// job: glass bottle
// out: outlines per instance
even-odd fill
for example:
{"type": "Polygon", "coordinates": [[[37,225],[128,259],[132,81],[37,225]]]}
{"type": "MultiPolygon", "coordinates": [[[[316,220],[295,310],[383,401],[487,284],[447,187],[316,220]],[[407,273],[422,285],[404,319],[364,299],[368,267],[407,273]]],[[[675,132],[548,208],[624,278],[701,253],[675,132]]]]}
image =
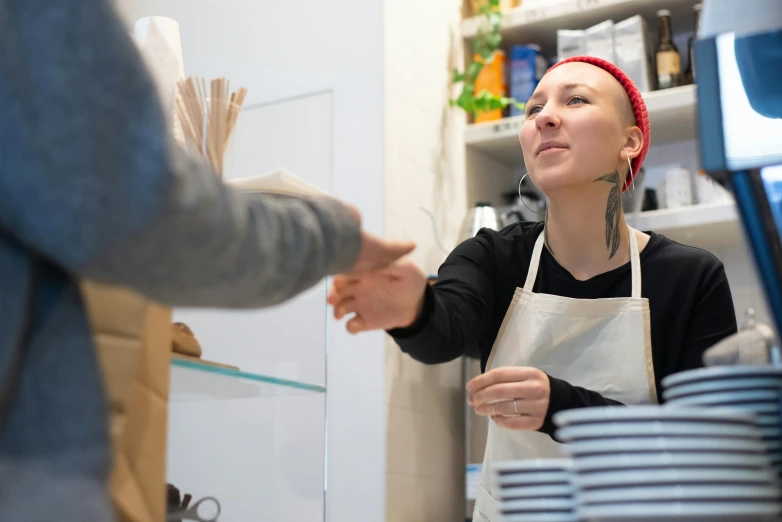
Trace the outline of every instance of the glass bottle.
{"type": "Polygon", "coordinates": [[[678,86],[682,84],[682,73],[680,56],[678,50],[673,42],[671,24],[671,15],[669,10],[661,10],[657,12],[658,20],[658,44],[656,54],[658,85],[660,89],[664,89],[678,86]]]}

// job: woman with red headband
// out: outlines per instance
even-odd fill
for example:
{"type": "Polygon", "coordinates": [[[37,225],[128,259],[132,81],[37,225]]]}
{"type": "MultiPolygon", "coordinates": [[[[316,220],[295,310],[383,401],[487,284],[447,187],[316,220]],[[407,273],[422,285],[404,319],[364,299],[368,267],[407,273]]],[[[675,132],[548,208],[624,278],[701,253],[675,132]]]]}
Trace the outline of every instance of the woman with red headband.
{"type": "Polygon", "coordinates": [[[731,294],[723,265],[708,252],[678,244],[660,235],[633,230],[626,224],[620,197],[642,165],[651,141],[648,116],[641,93],[626,75],[610,63],[590,57],[575,57],[559,63],[544,76],[526,106],[526,118],[519,136],[528,175],[549,200],[545,223],[517,223],[498,232],[485,229],[456,248],[439,270],[438,283],[430,288],[423,273],[409,261],[398,262],[392,269],[356,278],[337,278],[330,296],[337,318],[355,313],[347,325],[350,332],[386,328],[405,353],[424,363],[443,363],[467,353],[481,358],[484,373],[468,383],[468,402],[479,415],[491,417],[482,484],[476,503],[476,520],[491,520],[494,502],[486,475],[490,461],[559,456],[560,450],[551,416],[558,411],[582,407],[657,403],[660,380],[669,374],[701,366],[702,351],[737,330],[731,294]]]}

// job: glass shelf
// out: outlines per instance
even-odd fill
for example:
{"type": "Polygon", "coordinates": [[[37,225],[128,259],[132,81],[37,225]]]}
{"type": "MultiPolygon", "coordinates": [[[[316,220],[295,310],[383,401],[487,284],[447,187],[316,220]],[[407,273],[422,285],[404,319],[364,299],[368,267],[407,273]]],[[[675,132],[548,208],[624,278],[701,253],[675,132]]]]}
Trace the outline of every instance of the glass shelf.
{"type": "Polygon", "coordinates": [[[222,508],[219,522],[239,522],[253,520],[286,521],[322,521],[325,504],[325,387],[228,369],[190,361],[172,360],[168,419],[167,482],[193,496],[193,502],[208,495],[217,498],[222,508]]]}
{"type": "Polygon", "coordinates": [[[242,371],[187,360],[171,359],[171,366],[169,399],[171,403],[184,402],[195,402],[215,400],[227,400],[246,399],[281,396],[300,396],[326,393],[326,388],[322,386],[242,371]]]}

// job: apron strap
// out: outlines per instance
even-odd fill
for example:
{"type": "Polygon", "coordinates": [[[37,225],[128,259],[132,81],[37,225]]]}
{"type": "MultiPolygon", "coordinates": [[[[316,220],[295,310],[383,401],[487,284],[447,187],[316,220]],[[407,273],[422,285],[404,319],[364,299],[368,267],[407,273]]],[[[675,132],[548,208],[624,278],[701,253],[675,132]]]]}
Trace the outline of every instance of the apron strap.
{"type": "MultiPolygon", "coordinates": [[[[634,229],[628,225],[630,248],[630,255],[632,284],[631,297],[640,299],[642,286],[639,248],[634,229]]],[[[524,286],[524,291],[528,293],[532,292],[536,280],[543,248],[544,248],[544,234],[541,232],[538,237],[534,247],[526,280],[524,286]]]]}
{"type": "Polygon", "coordinates": [[[630,244],[630,256],[632,279],[632,286],[631,297],[636,298],[641,298],[641,287],[642,283],[641,276],[641,269],[639,248],[635,232],[635,230],[628,225],[629,238],[630,244]]]}
{"type": "Polygon", "coordinates": [[[534,247],[526,280],[523,288],[526,293],[531,293],[535,284],[543,248],[544,246],[544,233],[542,231],[537,239],[534,247]]]}

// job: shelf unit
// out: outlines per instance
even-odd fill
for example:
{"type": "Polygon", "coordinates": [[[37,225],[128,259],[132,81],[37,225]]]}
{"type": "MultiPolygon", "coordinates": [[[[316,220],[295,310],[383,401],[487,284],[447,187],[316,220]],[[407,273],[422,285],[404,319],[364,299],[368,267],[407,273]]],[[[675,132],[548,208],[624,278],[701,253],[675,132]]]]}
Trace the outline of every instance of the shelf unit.
{"type": "MultiPolygon", "coordinates": [[[[501,30],[504,43],[514,44],[523,43],[537,43],[545,50],[556,49],[556,29],[584,29],[607,19],[612,19],[617,22],[638,14],[649,20],[654,20],[659,9],[668,9],[672,12],[673,29],[675,33],[685,30],[692,22],[692,7],[701,0],[546,0],[532,1],[526,0],[520,7],[507,11],[504,15],[501,30]]],[[[482,17],[473,17],[463,21],[461,25],[462,36],[466,39],[474,38],[478,33],[484,21],[482,17]]]]}
{"type": "MultiPolygon", "coordinates": [[[[675,34],[692,29],[692,7],[700,0],[528,0],[519,7],[504,13],[502,26],[503,46],[537,42],[549,56],[556,53],[556,29],[583,29],[607,19],[618,21],[639,14],[647,20],[650,32],[654,30],[653,22],[659,9],[671,10],[675,34]]],[[[490,122],[466,125],[464,136],[466,152],[468,191],[471,202],[482,200],[500,203],[501,194],[511,189],[512,179],[525,169],[519,141],[519,133],[524,121],[523,115],[490,122]]],[[[740,227],[734,205],[730,203],[716,203],[627,215],[628,222],[639,229],[656,231],[678,242],[703,247],[732,244],[740,241],[740,227]]],[[[644,98],[649,112],[653,146],[697,141],[697,90],[693,84],[676,88],[645,93],[644,98]]],[[[482,16],[464,19],[461,25],[462,35],[468,47],[471,39],[476,36],[483,22],[482,16]]]]}
{"type": "Polygon", "coordinates": [[[195,361],[171,359],[171,376],[169,398],[171,403],[211,400],[247,399],[285,395],[292,396],[301,396],[307,394],[325,394],[326,387],[317,385],[225,368],[195,361]]]}
{"type": "Polygon", "coordinates": [[[716,203],[690,206],[672,209],[664,209],[640,213],[636,215],[630,213],[626,217],[629,225],[637,229],[647,231],[652,230],[680,243],[701,246],[707,246],[712,247],[733,244],[741,239],[741,229],[734,203],[716,203]]]}

